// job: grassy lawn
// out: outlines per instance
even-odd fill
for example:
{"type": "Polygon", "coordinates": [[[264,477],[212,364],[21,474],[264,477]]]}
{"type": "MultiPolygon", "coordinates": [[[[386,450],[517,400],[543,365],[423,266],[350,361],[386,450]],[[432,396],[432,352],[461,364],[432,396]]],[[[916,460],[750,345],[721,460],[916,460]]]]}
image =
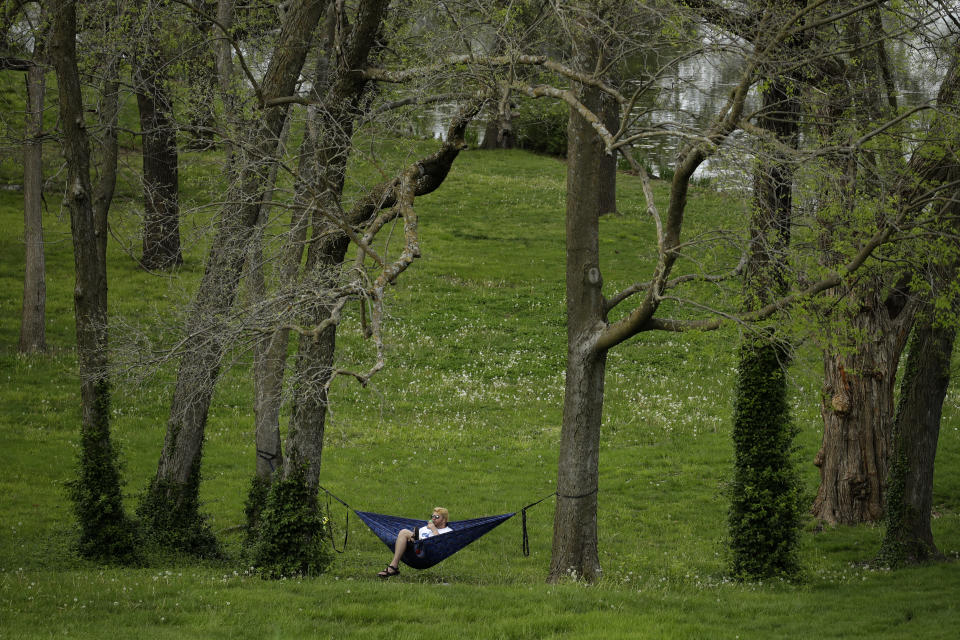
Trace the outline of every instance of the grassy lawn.
{"type": "MultiPolygon", "coordinates": [[[[960,619],[960,569],[955,562],[892,573],[865,568],[882,539],[878,527],[806,529],[803,542],[804,580],[798,584],[737,584],[725,579],[725,488],[733,470],[730,425],[738,329],[699,334],[642,334],[609,356],[600,468],[599,521],[603,579],[597,584],[544,584],[551,550],[552,499],[528,512],[532,555],[523,558],[519,515],[437,567],[382,582],[373,575],[388,561],[387,549],[353,516],[348,520],[349,541],[326,575],[304,580],[266,581],[250,573],[240,553],[243,504],[254,461],[250,354],[239,351],[222,377],[207,427],[202,492],[205,511],[232,558],[219,563],[158,556],[142,569],[91,566],[73,555],[72,516],[63,485],[73,473],[78,438],[79,394],[74,353],[73,266],[68,220],[54,194],[47,195],[48,356],[23,358],[16,354],[22,286],[22,201],[18,193],[0,192],[0,318],[0,638],[91,637],[419,638],[438,633],[459,638],[954,638],[960,619]]],[[[515,152],[466,152],[440,191],[418,200],[423,255],[391,291],[387,366],[367,389],[343,378],[334,385],[321,482],[356,509],[425,518],[435,505],[447,506],[454,520],[512,511],[553,492],[562,401],[565,348],[564,300],[564,165],[556,160],[515,152]]],[[[124,345],[170,343],[159,328],[174,322],[201,274],[209,200],[220,178],[198,154],[183,157],[185,267],[173,276],[147,275],[136,266],[136,188],[122,184],[111,220],[110,299],[115,360],[139,374],[124,345]]],[[[156,470],[176,368],[169,362],[146,375],[117,375],[113,404],[115,437],[122,447],[130,509],[156,470]]],[[[620,215],[602,219],[606,294],[649,277],[655,234],[635,178],[620,177],[620,215]]],[[[960,400],[955,384],[947,398],[937,463],[934,533],[941,550],[954,559],[960,554],[960,400]]],[[[820,442],[820,360],[812,337],[802,344],[792,369],[792,392],[806,492],[811,501],[819,479],[812,462],[820,442]]],[[[741,224],[744,200],[699,187],[691,192],[686,236],[741,224]]],[[[357,369],[372,364],[374,355],[348,319],[337,342],[342,366],[357,369]]],[[[704,267],[728,253],[703,249],[680,268],[704,267]]],[[[346,510],[334,502],[330,511],[340,547],[346,510]]]]}

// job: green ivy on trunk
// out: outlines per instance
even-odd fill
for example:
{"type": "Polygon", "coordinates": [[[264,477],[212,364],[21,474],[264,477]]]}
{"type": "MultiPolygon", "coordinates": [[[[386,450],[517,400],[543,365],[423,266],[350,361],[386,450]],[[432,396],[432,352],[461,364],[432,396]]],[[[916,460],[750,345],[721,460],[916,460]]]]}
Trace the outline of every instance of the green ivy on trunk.
{"type": "Polygon", "coordinates": [[[732,574],[741,579],[761,579],[773,577],[795,578],[800,570],[798,555],[802,511],[800,478],[796,468],[794,440],[796,430],[791,420],[786,391],[786,371],[789,355],[787,346],[766,335],[745,342],[741,352],[734,413],[733,437],[735,449],[735,470],[729,514],[729,528],[732,574]]]}

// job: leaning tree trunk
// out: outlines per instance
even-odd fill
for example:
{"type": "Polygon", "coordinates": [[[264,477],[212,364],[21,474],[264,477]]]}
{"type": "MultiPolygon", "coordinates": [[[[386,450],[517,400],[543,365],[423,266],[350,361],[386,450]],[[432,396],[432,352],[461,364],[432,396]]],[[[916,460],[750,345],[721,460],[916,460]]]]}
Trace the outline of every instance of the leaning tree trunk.
{"type": "Polygon", "coordinates": [[[179,223],[178,152],[176,134],[162,61],[156,52],[147,51],[135,69],[137,101],[142,135],[142,148],[144,212],[142,267],[149,270],[161,270],[173,268],[182,264],[179,223]]]}
{"type": "MultiPolygon", "coordinates": [[[[300,335],[294,369],[293,405],[287,441],[287,451],[283,472],[285,479],[301,472],[308,487],[314,490],[318,486],[327,412],[328,389],[334,366],[337,325],[331,323],[318,336],[300,335]]],[[[329,290],[335,279],[331,271],[336,272],[343,261],[349,244],[348,238],[317,212],[312,220],[313,241],[308,248],[304,279],[321,290],[329,290]]],[[[337,195],[342,189],[347,147],[343,146],[339,157],[327,158],[322,173],[336,183],[337,195]]],[[[304,311],[310,325],[318,325],[331,317],[331,307],[320,298],[304,311]]],[[[330,206],[331,202],[323,199],[318,207],[330,206]]],[[[352,129],[352,120],[346,129],[352,129]]]]}
{"type": "MultiPolygon", "coordinates": [[[[378,42],[388,0],[364,0],[357,8],[356,18],[346,47],[342,48],[336,72],[331,74],[330,88],[324,97],[324,108],[317,109],[314,122],[317,138],[313,157],[305,160],[315,162],[316,183],[308,186],[317,199],[311,214],[311,239],[307,248],[304,281],[322,291],[334,280],[349,246],[349,238],[330,220],[340,215],[340,203],[357,110],[368,82],[352,71],[366,66],[368,59],[378,42]]],[[[304,335],[300,337],[296,359],[292,409],[283,474],[285,480],[300,473],[309,488],[314,491],[318,483],[327,410],[328,384],[333,371],[336,333],[336,324],[330,324],[317,337],[304,335]]],[[[329,318],[331,310],[327,301],[316,299],[304,312],[306,322],[317,326],[329,318]]],[[[350,225],[363,221],[343,221],[350,225]]]]}
{"type": "MultiPolygon", "coordinates": [[[[264,307],[268,315],[262,319],[267,334],[254,345],[254,368],[255,470],[245,507],[248,534],[251,540],[256,540],[262,512],[274,478],[283,476],[283,448],[280,427],[280,415],[285,374],[288,357],[290,329],[284,325],[273,327],[280,322],[284,312],[268,302],[270,297],[265,276],[266,265],[263,250],[263,227],[269,207],[265,203],[248,262],[248,274],[255,305],[264,307]]],[[[296,288],[306,242],[312,198],[305,191],[306,185],[314,184],[316,136],[316,127],[306,127],[300,149],[300,161],[290,225],[281,252],[277,279],[280,287],[296,288]]],[[[316,89],[327,84],[322,73],[318,73],[313,85],[316,89]]],[[[289,298],[280,296],[280,305],[287,306],[289,298]]],[[[272,185],[276,181],[276,165],[270,179],[272,185]]],[[[314,107],[309,107],[307,118],[312,118],[314,107]]],[[[284,136],[290,131],[288,122],[284,136]]]]}
{"type": "MultiPolygon", "coordinates": [[[[71,493],[81,528],[79,546],[83,555],[100,559],[127,561],[135,558],[133,528],[123,509],[120,475],[110,432],[110,383],[108,372],[107,272],[106,265],[107,213],[112,184],[101,184],[95,194],[90,181],[90,147],[84,120],[84,111],[76,54],[76,3],[69,0],[54,3],[51,13],[53,17],[50,59],[57,75],[64,150],[67,168],[66,204],[70,213],[75,262],[74,304],[77,335],[77,351],[81,381],[81,443],[79,476],[71,485],[71,493]]],[[[108,118],[115,117],[114,104],[108,95],[108,118]]],[[[107,166],[105,181],[111,181],[111,167],[107,166]]],[[[113,129],[108,125],[107,136],[111,138],[113,129]]]]}
{"type": "MultiPolygon", "coordinates": [[[[590,124],[575,110],[571,110],[568,128],[568,145],[566,230],[567,256],[566,279],[567,319],[567,355],[565,395],[558,466],[557,499],[549,580],[555,581],[568,577],[593,581],[602,575],[598,552],[597,509],[599,481],[598,465],[600,432],[604,394],[606,351],[595,349],[595,340],[606,324],[599,259],[599,199],[597,195],[602,173],[603,146],[590,124]]],[[[584,89],[582,99],[589,108],[599,108],[599,96],[596,90],[584,89]]]]}
{"type": "MultiPolygon", "coordinates": [[[[338,202],[342,193],[354,122],[354,111],[365,84],[338,82],[333,90],[332,104],[350,106],[339,111],[317,112],[315,123],[319,134],[307,162],[314,162],[313,167],[303,167],[303,176],[313,176],[312,190],[319,195],[311,216],[312,239],[308,246],[303,280],[318,291],[331,290],[349,245],[349,239],[327,216],[338,216],[338,202]]],[[[293,403],[283,474],[285,478],[301,471],[308,486],[314,489],[318,485],[327,412],[328,389],[334,366],[337,326],[331,323],[318,336],[300,335],[294,369],[293,403]]],[[[308,325],[316,326],[330,318],[332,307],[319,297],[304,310],[304,319],[308,325]]]]}
{"type": "Polygon", "coordinates": [[[45,73],[43,67],[32,64],[26,72],[27,103],[26,126],[26,141],[24,155],[24,219],[25,271],[19,349],[20,353],[33,353],[46,351],[45,332],[45,258],[42,219],[42,199],[43,181],[42,148],[43,109],[45,89],[45,73]]]}
{"type": "Polygon", "coordinates": [[[889,566],[895,567],[922,562],[939,556],[931,528],[934,464],[937,447],[943,403],[950,380],[950,367],[957,327],[954,321],[946,326],[936,324],[930,307],[922,322],[918,323],[911,340],[894,428],[887,500],[886,529],[878,560],[889,566]]]}
{"type": "MultiPolygon", "coordinates": [[[[268,333],[253,346],[255,471],[245,505],[248,541],[254,541],[259,526],[261,513],[275,474],[282,469],[283,461],[280,415],[283,385],[289,342],[289,328],[281,327],[268,333]]],[[[261,208],[259,224],[251,242],[250,254],[247,259],[247,278],[255,307],[263,307],[268,300],[263,234],[269,214],[269,196],[261,208]]],[[[305,243],[305,212],[295,206],[292,226],[285,244],[279,277],[281,283],[290,283],[295,279],[305,243]]],[[[280,314],[268,306],[261,313],[265,311],[264,326],[268,327],[280,314]]],[[[278,165],[272,167],[268,183],[275,187],[278,165]]],[[[283,135],[284,139],[289,130],[289,119],[283,135]]]]}
{"type": "Polygon", "coordinates": [[[864,304],[858,313],[850,319],[852,333],[869,337],[853,346],[850,353],[824,352],[825,379],[820,411],[825,423],[822,444],[814,462],[820,469],[821,484],[811,511],[817,519],[830,524],[853,524],[879,521],[884,515],[884,499],[894,407],[895,375],[913,318],[912,305],[890,311],[890,306],[862,289],[861,294],[864,304]]]}
{"type": "MultiPolygon", "coordinates": [[[[167,426],[167,431],[156,476],[140,505],[140,512],[161,539],[185,550],[205,552],[209,550],[210,536],[198,511],[200,467],[206,421],[221,361],[229,344],[229,337],[224,332],[239,283],[248,245],[258,218],[271,160],[276,152],[287,111],[284,105],[264,109],[262,121],[249,132],[251,151],[249,162],[237,168],[236,186],[227,194],[207,260],[205,271],[188,320],[187,334],[167,426]]],[[[261,85],[264,99],[293,95],[316,26],[327,4],[327,0],[299,0],[288,8],[275,51],[261,85]]]]}
{"type": "MultiPolygon", "coordinates": [[[[282,467],[282,442],[279,423],[284,373],[287,358],[289,329],[280,328],[267,334],[253,346],[255,449],[256,454],[254,492],[262,493],[262,487],[268,485],[275,471],[282,467]]],[[[264,246],[264,232],[270,216],[272,196],[267,194],[262,205],[256,230],[251,240],[247,264],[247,278],[255,307],[263,307],[268,300],[264,246]]],[[[295,206],[279,269],[279,282],[286,284],[294,281],[302,256],[302,249],[305,239],[305,214],[299,206],[295,206]]],[[[274,162],[267,180],[270,192],[275,190],[279,165],[274,162]]],[[[264,309],[269,318],[264,318],[264,326],[268,326],[280,312],[264,309]]],[[[291,127],[288,119],[281,135],[281,149],[285,144],[291,127]]],[[[249,515],[256,516],[259,506],[248,501],[249,515]]],[[[304,148],[309,146],[309,132],[305,132],[304,148]]]]}

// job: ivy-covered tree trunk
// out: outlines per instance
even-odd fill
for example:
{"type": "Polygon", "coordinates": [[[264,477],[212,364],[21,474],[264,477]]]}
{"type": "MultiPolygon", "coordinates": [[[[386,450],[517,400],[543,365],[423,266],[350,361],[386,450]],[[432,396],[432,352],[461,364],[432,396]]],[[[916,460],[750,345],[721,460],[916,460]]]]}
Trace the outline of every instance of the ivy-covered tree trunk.
{"type": "Polygon", "coordinates": [[[910,343],[893,433],[891,463],[887,497],[886,530],[878,558],[885,565],[895,567],[922,562],[939,556],[931,528],[934,465],[940,428],[943,403],[950,380],[950,367],[957,327],[952,319],[946,325],[937,324],[931,306],[915,328],[910,343]]]}
{"type": "MultiPolygon", "coordinates": [[[[787,371],[790,355],[785,336],[762,330],[746,337],[741,348],[734,409],[733,430],[735,470],[729,515],[730,546],[732,554],[731,573],[740,578],[794,577],[799,571],[798,549],[801,517],[800,483],[795,461],[793,440],[795,432],[787,399],[787,371]]],[[[787,290],[784,262],[791,235],[793,175],[790,160],[771,149],[755,173],[750,250],[745,272],[744,286],[747,312],[762,307],[787,290]]],[[[783,146],[796,146],[799,127],[799,105],[795,96],[790,96],[788,79],[776,78],[771,81],[762,93],[764,111],[758,121],[760,127],[772,133],[783,146]]]]}
{"type": "Polygon", "coordinates": [[[76,3],[71,0],[52,2],[50,11],[53,21],[50,46],[50,60],[57,75],[64,152],[67,168],[66,204],[70,214],[76,273],[74,301],[77,336],[77,351],[81,381],[81,442],[78,477],[69,486],[80,527],[80,553],[87,557],[124,562],[136,560],[137,555],[132,524],[127,517],[122,502],[120,474],[110,432],[110,382],[107,369],[108,347],[106,248],[107,236],[106,216],[109,202],[100,189],[95,195],[90,178],[90,148],[85,123],[76,53],[76,3]]]}
{"type": "Polygon", "coordinates": [[[796,430],[792,422],[787,396],[787,368],[790,356],[786,345],[777,343],[771,335],[762,335],[745,341],[741,349],[734,410],[733,438],[735,451],[735,471],[731,491],[732,496],[729,517],[729,528],[733,575],[740,578],[761,579],[772,577],[794,578],[799,571],[799,546],[801,518],[801,487],[795,461],[794,437],[796,430]]]}
{"type": "Polygon", "coordinates": [[[41,66],[33,63],[26,72],[27,105],[23,172],[25,269],[21,322],[18,350],[22,353],[38,353],[46,350],[45,331],[45,306],[46,299],[45,276],[45,259],[42,211],[43,180],[42,149],[43,110],[45,90],[45,69],[41,66]]]}

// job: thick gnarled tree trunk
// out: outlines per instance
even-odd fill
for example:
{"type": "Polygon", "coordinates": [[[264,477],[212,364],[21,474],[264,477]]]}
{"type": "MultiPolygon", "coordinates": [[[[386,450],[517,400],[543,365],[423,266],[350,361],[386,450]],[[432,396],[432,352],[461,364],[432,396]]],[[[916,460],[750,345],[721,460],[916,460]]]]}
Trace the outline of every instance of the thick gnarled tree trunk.
{"type": "MultiPolygon", "coordinates": [[[[901,275],[890,271],[866,277],[837,293],[852,302],[840,320],[847,336],[824,350],[824,382],[820,408],[824,423],[823,443],[813,463],[820,469],[820,485],[810,513],[827,524],[853,524],[879,521],[883,517],[890,439],[894,416],[894,383],[899,360],[911,327],[915,306],[900,290],[904,285],[891,282],[901,275]]],[[[834,76],[828,79],[826,93],[841,92],[825,109],[828,115],[822,130],[830,140],[846,140],[851,133],[836,125],[853,115],[855,124],[865,131],[895,116],[896,102],[886,81],[890,73],[885,40],[874,37],[883,30],[878,7],[869,8],[861,15],[845,19],[844,42],[856,55],[838,64],[834,76]]],[[[825,224],[822,238],[826,265],[835,263],[835,247],[849,242],[851,234],[871,233],[851,227],[857,210],[872,199],[878,216],[889,215],[881,196],[889,176],[873,169],[884,164],[874,151],[847,148],[834,158],[838,186],[831,195],[841,210],[825,224]]],[[[892,164],[898,161],[897,154],[885,160],[892,164]]]]}
{"type": "Polygon", "coordinates": [[[811,511],[817,519],[830,524],[851,524],[880,521],[884,513],[884,499],[894,407],[895,374],[912,322],[912,306],[891,308],[882,301],[876,299],[851,319],[853,330],[871,338],[852,347],[850,353],[824,353],[825,377],[821,405],[824,428],[822,444],[814,462],[820,469],[821,484],[811,511]]]}

